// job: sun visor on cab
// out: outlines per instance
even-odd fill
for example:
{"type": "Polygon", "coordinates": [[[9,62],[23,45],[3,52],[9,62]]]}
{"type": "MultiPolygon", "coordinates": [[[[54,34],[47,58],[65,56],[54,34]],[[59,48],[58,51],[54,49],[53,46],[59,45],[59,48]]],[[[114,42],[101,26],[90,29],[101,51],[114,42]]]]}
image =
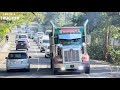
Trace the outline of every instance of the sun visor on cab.
{"type": "Polygon", "coordinates": [[[72,39],[81,38],[81,34],[62,34],[64,35],[59,35],[59,39],[72,39]]]}

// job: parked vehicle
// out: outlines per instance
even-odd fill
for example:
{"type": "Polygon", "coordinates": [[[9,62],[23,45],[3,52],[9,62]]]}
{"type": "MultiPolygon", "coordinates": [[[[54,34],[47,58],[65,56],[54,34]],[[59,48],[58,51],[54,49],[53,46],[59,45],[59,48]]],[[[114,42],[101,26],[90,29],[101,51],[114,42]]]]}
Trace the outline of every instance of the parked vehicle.
{"type": "Polygon", "coordinates": [[[6,60],[6,71],[8,72],[13,69],[25,69],[26,71],[30,71],[30,60],[31,56],[28,56],[27,52],[25,51],[12,51],[7,55],[9,56],[5,58],[6,60]]]}

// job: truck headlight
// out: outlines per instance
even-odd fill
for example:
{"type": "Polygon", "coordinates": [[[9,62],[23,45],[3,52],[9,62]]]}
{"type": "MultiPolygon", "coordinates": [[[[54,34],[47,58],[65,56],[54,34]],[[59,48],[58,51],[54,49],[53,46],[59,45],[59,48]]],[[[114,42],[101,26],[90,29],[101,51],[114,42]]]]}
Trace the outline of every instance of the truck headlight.
{"type": "Polygon", "coordinates": [[[84,66],[82,65],[78,67],[78,70],[83,70],[84,68],[84,66]]]}
{"type": "Polygon", "coordinates": [[[61,71],[65,71],[65,67],[63,67],[62,66],[61,71]]]}

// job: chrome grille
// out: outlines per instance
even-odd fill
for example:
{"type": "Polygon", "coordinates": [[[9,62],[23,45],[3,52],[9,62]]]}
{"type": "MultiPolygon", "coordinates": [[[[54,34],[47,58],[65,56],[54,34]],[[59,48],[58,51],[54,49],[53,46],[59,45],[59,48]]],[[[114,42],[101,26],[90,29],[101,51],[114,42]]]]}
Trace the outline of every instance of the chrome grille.
{"type": "Polygon", "coordinates": [[[73,62],[71,61],[75,62],[73,61],[79,61],[79,55],[80,57],[79,52],[79,50],[67,50],[69,51],[64,51],[64,62],[73,62]]]}

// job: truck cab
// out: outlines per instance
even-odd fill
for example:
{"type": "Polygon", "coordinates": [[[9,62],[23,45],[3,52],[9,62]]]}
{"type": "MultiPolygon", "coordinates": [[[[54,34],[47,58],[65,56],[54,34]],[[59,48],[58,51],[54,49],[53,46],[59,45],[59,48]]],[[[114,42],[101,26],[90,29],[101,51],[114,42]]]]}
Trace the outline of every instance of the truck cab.
{"type": "Polygon", "coordinates": [[[52,32],[49,36],[50,40],[50,47],[51,63],[51,68],[53,72],[53,74],[57,74],[59,71],[59,73],[62,72],[76,71],[77,72],[83,72],[87,74],[91,73],[90,72],[90,65],[89,56],[87,52],[87,48],[86,39],[85,41],[86,36],[85,31],[83,26],[79,26],[81,27],[67,27],[53,28],[52,32]]]}

